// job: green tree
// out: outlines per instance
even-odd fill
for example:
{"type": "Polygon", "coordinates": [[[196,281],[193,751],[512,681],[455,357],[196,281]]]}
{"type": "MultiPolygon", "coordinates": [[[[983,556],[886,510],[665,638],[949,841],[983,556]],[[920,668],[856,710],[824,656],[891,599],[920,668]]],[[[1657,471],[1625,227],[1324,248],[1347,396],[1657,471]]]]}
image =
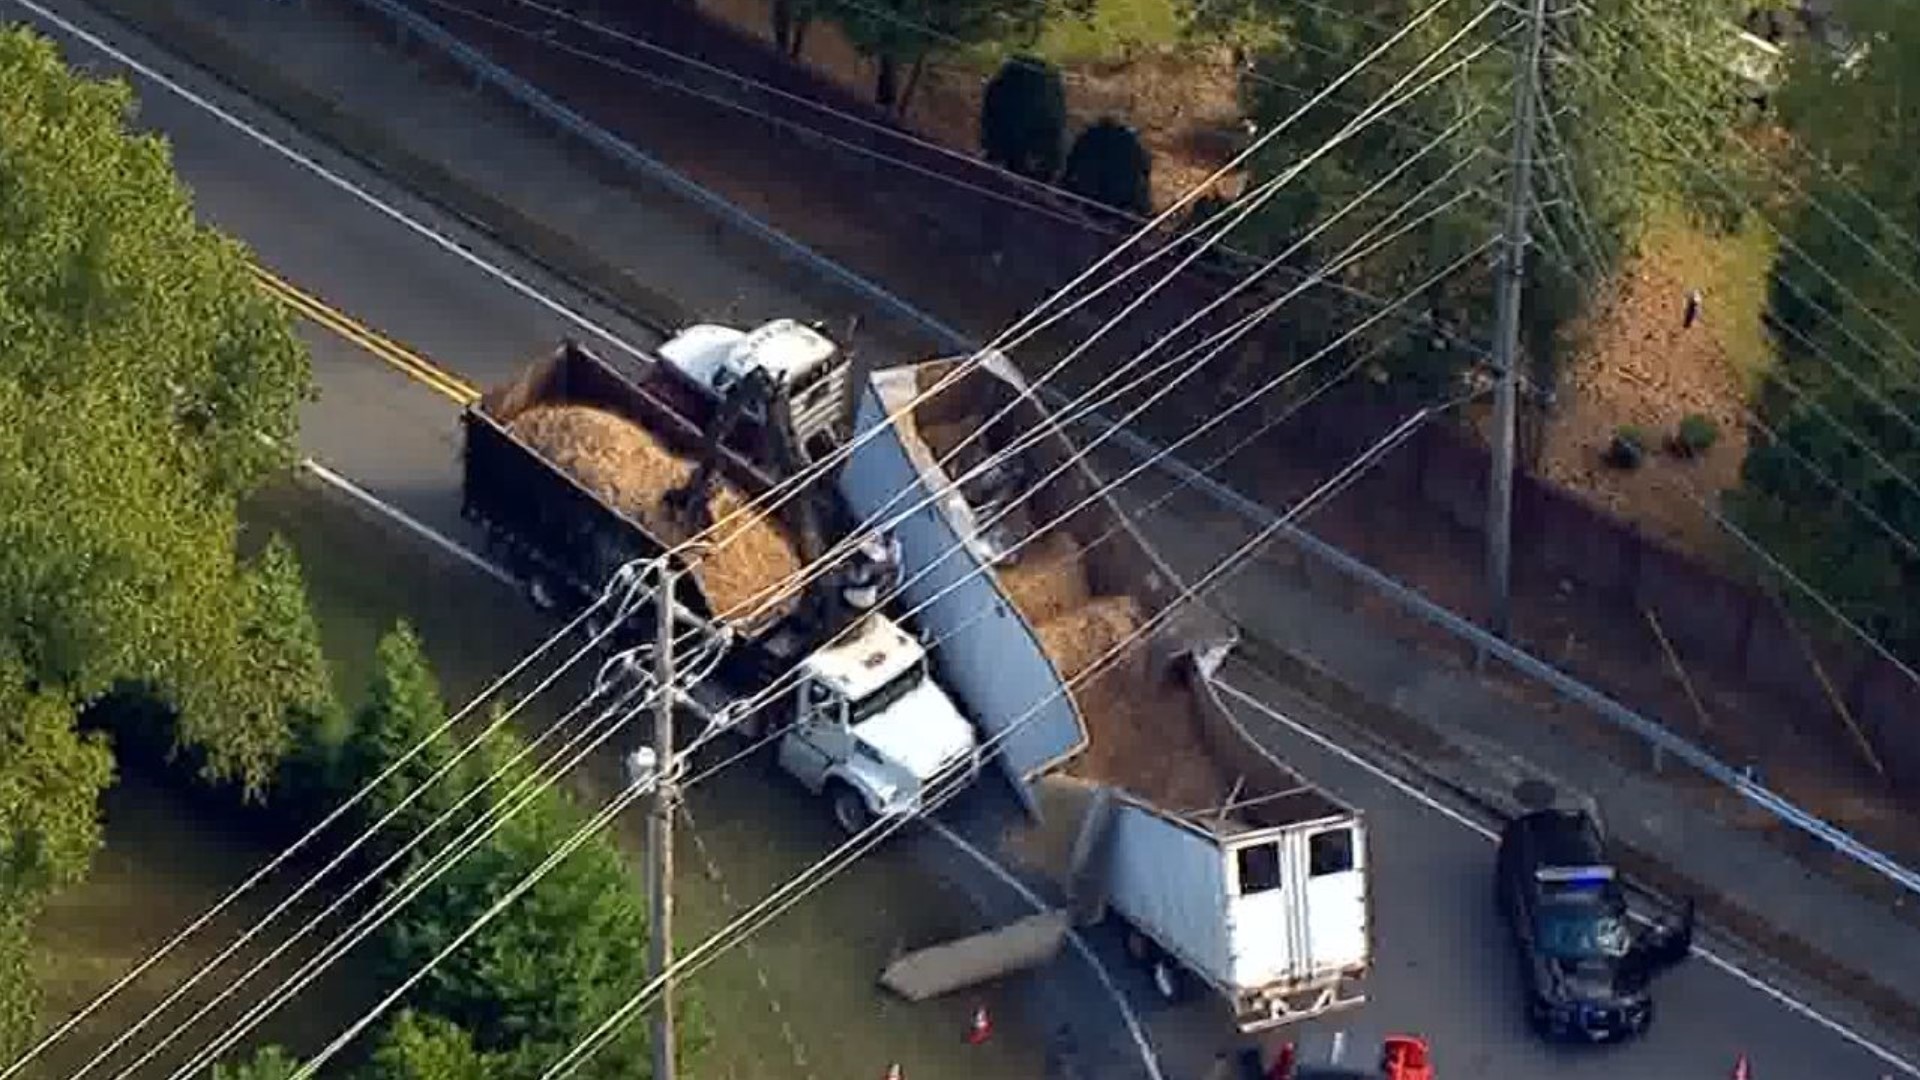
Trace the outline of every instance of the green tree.
{"type": "MultiPolygon", "coordinates": [[[[394,821],[393,836],[416,834],[457,801],[468,781],[468,770],[456,769],[456,775],[429,786],[428,780],[451,760],[457,749],[450,738],[430,738],[448,719],[440,687],[415,631],[403,622],[383,636],[377,646],[375,669],[367,700],[353,720],[352,731],[342,752],[343,787],[351,790],[372,781],[425,740],[425,748],[382,780],[363,807],[363,818],[377,821],[415,791],[425,791],[394,821]]],[[[461,822],[442,828],[442,836],[452,836],[461,822]]]]}
{"type": "Polygon", "coordinates": [[[1111,118],[1104,118],[1082,131],[1074,141],[1061,176],[1062,186],[1084,197],[1126,213],[1145,215],[1152,211],[1151,156],[1132,128],[1111,118]]]}
{"type": "Polygon", "coordinates": [[[113,762],[103,737],[76,732],[72,706],[58,694],[32,688],[30,675],[16,659],[0,657],[0,1060],[13,1060],[31,1035],[36,1018],[37,985],[30,963],[31,925],[51,892],[81,879],[100,840],[97,810],[98,795],[112,780],[113,762]]]}
{"type": "Polygon", "coordinates": [[[386,1029],[371,1062],[370,1080],[483,1080],[502,1075],[501,1065],[476,1049],[470,1033],[445,1019],[408,1010],[401,1013],[386,1029]]]}
{"type": "MultiPolygon", "coordinates": [[[[607,835],[589,839],[423,979],[406,1003],[420,1014],[386,1042],[384,1052],[406,1076],[457,1076],[478,1057],[487,1076],[532,1078],[645,983],[647,927],[635,877],[607,835]]],[[[493,836],[457,863],[388,922],[379,936],[381,961],[397,978],[422,966],[564,843],[586,819],[569,796],[548,788],[514,813],[493,836]]],[[[415,634],[402,625],[381,641],[371,701],[358,713],[339,781],[348,789],[366,782],[434,731],[447,715],[438,687],[415,634]]],[[[503,801],[527,769],[503,769],[522,744],[503,734],[490,739],[411,808],[394,835],[410,835],[479,785],[489,786],[470,803],[477,811],[503,801]]],[[[376,789],[366,816],[378,816],[450,758],[457,743],[449,734],[431,739],[428,749],[376,789]]],[[[594,1062],[588,1075],[609,1078],[645,1075],[647,1055],[644,1028],[630,1025],[594,1062]]],[[[680,1053],[693,1056],[705,1039],[696,1004],[680,1053]]],[[[426,859],[443,844],[429,841],[414,858],[426,859]]],[[[462,822],[437,834],[450,840],[462,822]]]]}
{"type": "Polygon", "coordinates": [[[211,1080],[283,1080],[294,1075],[299,1069],[300,1061],[278,1045],[269,1045],[259,1049],[239,1062],[216,1064],[211,1071],[211,1080]]]}
{"type": "Polygon", "coordinates": [[[20,29],[0,31],[0,506],[0,632],[39,685],[83,704],[122,680],[153,685],[176,707],[180,743],[203,750],[207,774],[259,788],[287,743],[283,713],[311,659],[275,655],[246,638],[255,585],[235,558],[237,501],[287,464],[298,404],[311,392],[306,358],[282,311],[258,291],[241,248],[197,224],[162,141],[128,131],[131,97],[124,84],[84,79],[65,69],[51,44],[20,29]]]}
{"type": "Polygon", "coordinates": [[[856,48],[875,63],[874,102],[893,113],[904,111],[927,61],[939,55],[982,44],[1030,45],[1050,14],[1050,0],[818,0],[856,48]]]}
{"type": "MultiPolygon", "coordinates": [[[[608,839],[601,836],[578,849],[439,967],[418,989],[414,1004],[473,1033],[482,1052],[510,1054],[527,1047],[552,1048],[569,1045],[644,983],[647,926],[634,877],[608,839]]],[[[459,863],[390,924],[385,935],[388,955],[397,967],[410,970],[435,953],[559,847],[583,819],[567,797],[550,792],[519,813],[489,843],[459,863]]],[[[632,1025],[599,1058],[609,1075],[633,1075],[646,1061],[644,1030],[632,1025]]]]}
{"type": "Polygon", "coordinates": [[[986,159],[1023,176],[1050,182],[1061,169],[1067,119],[1066,94],[1059,70],[1037,58],[1020,54],[1007,60],[985,89],[981,115],[981,147],[986,159]]]}
{"type": "MultiPolygon", "coordinates": [[[[1751,443],[1732,508],[1740,522],[1790,570],[1828,597],[1844,614],[1909,659],[1920,659],[1920,562],[1908,548],[1920,532],[1920,498],[1909,485],[1920,472],[1920,388],[1920,309],[1907,282],[1920,275],[1920,174],[1910,165],[1920,148],[1920,10],[1909,4],[1856,4],[1840,9],[1853,37],[1871,47],[1855,54],[1815,45],[1797,50],[1775,102],[1793,141],[1809,153],[1798,187],[1806,194],[1786,231],[1771,282],[1776,361],[1757,408],[1767,427],[1751,443]]],[[[1784,596],[1811,605],[1797,589],[1784,587],[1784,596]]]]}

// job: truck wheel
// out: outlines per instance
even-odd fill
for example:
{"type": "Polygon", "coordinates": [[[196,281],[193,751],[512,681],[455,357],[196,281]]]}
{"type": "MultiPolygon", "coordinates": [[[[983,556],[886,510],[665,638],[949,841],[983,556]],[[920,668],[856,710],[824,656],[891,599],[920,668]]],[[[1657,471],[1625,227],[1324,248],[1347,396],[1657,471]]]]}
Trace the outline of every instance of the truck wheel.
{"type": "Polygon", "coordinates": [[[542,575],[536,572],[530,572],[527,577],[527,587],[529,598],[536,608],[542,611],[552,611],[557,605],[554,591],[542,575]]]}
{"type": "Polygon", "coordinates": [[[1161,954],[1151,964],[1150,975],[1156,991],[1166,1003],[1176,1003],[1184,999],[1186,992],[1186,977],[1172,958],[1161,954]]]}
{"type": "Polygon", "coordinates": [[[855,789],[844,783],[831,784],[828,792],[834,819],[848,835],[859,834],[872,824],[874,816],[861,796],[855,789]]]}

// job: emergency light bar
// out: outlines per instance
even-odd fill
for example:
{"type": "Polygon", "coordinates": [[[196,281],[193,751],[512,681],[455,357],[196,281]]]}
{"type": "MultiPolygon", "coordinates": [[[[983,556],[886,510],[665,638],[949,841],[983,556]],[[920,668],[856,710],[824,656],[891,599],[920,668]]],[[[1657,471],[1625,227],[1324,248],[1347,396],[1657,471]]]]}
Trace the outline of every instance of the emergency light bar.
{"type": "Polygon", "coordinates": [[[1536,880],[1543,883],[1575,885],[1594,885],[1613,881],[1617,874],[1612,866],[1601,866],[1567,867],[1552,867],[1540,868],[1535,871],[1536,880]]]}

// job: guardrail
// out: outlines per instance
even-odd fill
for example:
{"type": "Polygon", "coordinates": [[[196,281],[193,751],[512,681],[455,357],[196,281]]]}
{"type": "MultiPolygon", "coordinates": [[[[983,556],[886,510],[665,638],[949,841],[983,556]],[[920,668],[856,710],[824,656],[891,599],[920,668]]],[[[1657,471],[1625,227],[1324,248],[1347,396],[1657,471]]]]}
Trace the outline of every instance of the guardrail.
{"type": "MultiPolygon", "coordinates": [[[[1280,526],[1286,540],[1355,581],[1385,596],[1407,613],[1445,631],[1645,740],[1657,754],[1670,754],[1773,816],[1911,892],[1920,895],[1920,873],[1799,807],[1656,722],[1486,630],[1298,526],[1290,523],[1280,526]]],[[[979,343],[876,283],[827,258],[590,121],[398,0],[353,0],[444,53],[479,84],[488,85],[570,133],[638,171],[726,224],[768,244],[779,254],[877,304],[894,317],[931,335],[940,347],[958,353],[977,350],[979,343]]],[[[1267,527],[1280,517],[1271,509],[1168,455],[1152,441],[1124,428],[1114,432],[1113,442],[1258,526],[1267,527]]],[[[1114,429],[1112,422],[1093,413],[1082,422],[1103,432],[1114,429]]],[[[1067,395],[1043,386],[1042,393],[1053,406],[1067,402],[1067,395]]]]}

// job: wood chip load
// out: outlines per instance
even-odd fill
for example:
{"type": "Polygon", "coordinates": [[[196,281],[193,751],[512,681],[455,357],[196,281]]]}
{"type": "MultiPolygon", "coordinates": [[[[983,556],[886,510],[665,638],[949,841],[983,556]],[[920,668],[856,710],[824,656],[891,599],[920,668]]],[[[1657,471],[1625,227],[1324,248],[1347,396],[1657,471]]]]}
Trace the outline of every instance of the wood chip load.
{"type": "MultiPolygon", "coordinates": [[[[693,532],[661,505],[665,495],[691,478],[693,464],[677,456],[640,426],[607,411],[581,406],[544,406],[525,410],[508,424],[513,433],[597,495],[670,545],[690,539],[693,532]]],[[[757,608],[760,593],[780,586],[802,567],[799,552],[775,523],[763,516],[742,527],[737,523],[726,526],[725,543],[697,565],[695,574],[716,614],[744,617],[757,608]]],[[[712,519],[720,522],[751,500],[724,479],[717,479],[708,498],[712,519]]]]}
{"type": "Polygon", "coordinates": [[[1055,528],[1020,549],[1014,562],[1001,564],[996,568],[999,581],[1018,610],[1032,625],[1041,626],[1090,602],[1092,597],[1086,573],[1079,560],[1079,544],[1063,529],[1055,528]]]}
{"type": "MultiPolygon", "coordinates": [[[[1039,624],[1037,630],[1042,646],[1064,679],[1072,680],[1102,661],[1106,654],[1140,628],[1143,623],[1139,604],[1132,597],[1111,595],[1097,598],[1039,624]]],[[[1145,646],[1120,651],[1106,662],[1103,671],[1125,672],[1143,665],[1145,646]]]]}

